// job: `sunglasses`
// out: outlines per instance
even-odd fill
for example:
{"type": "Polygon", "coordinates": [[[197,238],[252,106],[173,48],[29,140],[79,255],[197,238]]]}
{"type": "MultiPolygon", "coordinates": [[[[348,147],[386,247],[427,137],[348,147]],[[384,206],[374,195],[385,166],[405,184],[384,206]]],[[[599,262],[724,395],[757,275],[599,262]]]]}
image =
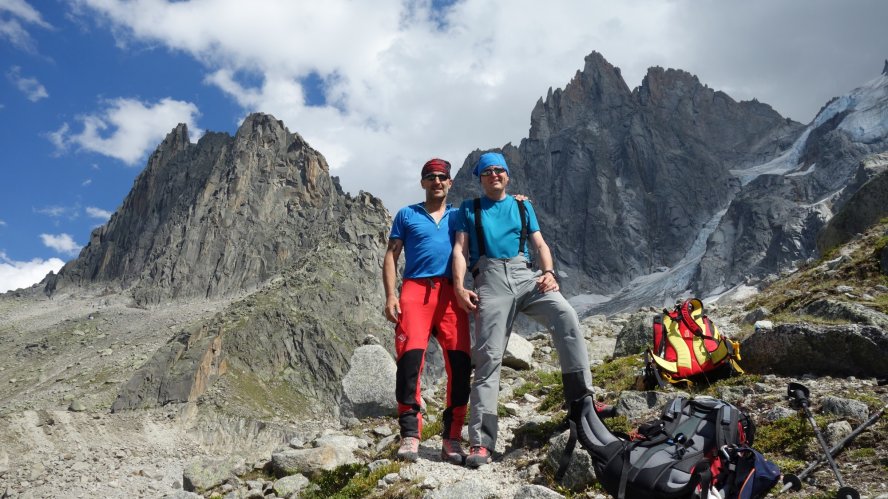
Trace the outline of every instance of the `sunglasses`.
{"type": "Polygon", "coordinates": [[[431,173],[433,174],[428,174],[423,176],[422,179],[428,181],[432,181],[437,180],[443,182],[449,179],[450,178],[448,175],[444,174],[437,174],[431,173]]]}
{"type": "Polygon", "coordinates": [[[506,172],[506,168],[497,167],[493,167],[484,170],[480,172],[480,176],[485,176],[498,175],[506,172]]]}

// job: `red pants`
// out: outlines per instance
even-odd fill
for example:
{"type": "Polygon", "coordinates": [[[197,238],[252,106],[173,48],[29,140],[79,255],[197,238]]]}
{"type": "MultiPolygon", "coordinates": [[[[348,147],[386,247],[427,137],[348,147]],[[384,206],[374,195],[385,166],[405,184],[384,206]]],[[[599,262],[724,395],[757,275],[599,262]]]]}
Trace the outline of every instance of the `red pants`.
{"type": "Polygon", "coordinates": [[[442,417],[444,439],[460,439],[469,396],[471,367],[469,327],[467,314],[457,306],[452,285],[448,278],[434,278],[404,279],[400,296],[401,314],[396,329],[395,345],[397,357],[396,393],[401,436],[421,437],[422,417],[420,410],[421,375],[430,336],[434,336],[440,345],[448,378],[446,393],[446,408],[442,417]]]}

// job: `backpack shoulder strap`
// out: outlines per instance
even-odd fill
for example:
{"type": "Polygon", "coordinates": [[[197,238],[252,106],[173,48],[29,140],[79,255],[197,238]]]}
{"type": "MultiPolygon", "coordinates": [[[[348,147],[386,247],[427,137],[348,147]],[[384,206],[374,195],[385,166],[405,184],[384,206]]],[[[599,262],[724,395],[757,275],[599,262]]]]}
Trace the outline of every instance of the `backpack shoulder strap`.
{"type": "Polygon", "coordinates": [[[739,437],[739,410],[729,404],[725,403],[721,405],[718,411],[716,426],[716,448],[720,450],[723,446],[730,445],[737,445],[739,437]]]}
{"type": "Polygon", "coordinates": [[[517,201],[521,226],[519,241],[518,252],[520,253],[525,252],[525,246],[527,239],[528,232],[527,211],[525,204],[523,200],[517,201]]]}
{"type": "Polygon", "coordinates": [[[477,196],[473,201],[474,222],[478,249],[478,253],[479,257],[486,255],[486,248],[484,236],[481,219],[481,199],[477,196]]]}
{"type": "Polygon", "coordinates": [[[688,400],[680,396],[676,396],[664,409],[660,418],[664,421],[663,427],[665,436],[670,437],[674,436],[676,430],[682,421],[681,416],[688,401],[688,400]]]}
{"type": "Polygon", "coordinates": [[[682,321],[687,328],[696,336],[703,336],[703,331],[699,324],[696,321],[693,315],[698,309],[702,315],[702,302],[698,299],[695,298],[684,301],[679,308],[679,314],[682,321]]]}

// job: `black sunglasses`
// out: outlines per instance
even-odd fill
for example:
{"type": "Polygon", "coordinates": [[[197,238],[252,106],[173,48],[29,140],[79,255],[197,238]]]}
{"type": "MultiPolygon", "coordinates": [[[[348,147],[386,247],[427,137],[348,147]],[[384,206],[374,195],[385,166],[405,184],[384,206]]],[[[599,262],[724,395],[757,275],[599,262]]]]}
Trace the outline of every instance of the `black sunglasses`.
{"type": "Polygon", "coordinates": [[[446,181],[450,178],[448,175],[444,174],[439,174],[431,173],[423,176],[422,179],[427,181],[431,181],[438,180],[442,182],[446,181]]]}
{"type": "Polygon", "coordinates": [[[480,172],[480,176],[490,176],[496,174],[501,174],[505,172],[506,172],[505,168],[497,167],[491,167],[480,172]]]}

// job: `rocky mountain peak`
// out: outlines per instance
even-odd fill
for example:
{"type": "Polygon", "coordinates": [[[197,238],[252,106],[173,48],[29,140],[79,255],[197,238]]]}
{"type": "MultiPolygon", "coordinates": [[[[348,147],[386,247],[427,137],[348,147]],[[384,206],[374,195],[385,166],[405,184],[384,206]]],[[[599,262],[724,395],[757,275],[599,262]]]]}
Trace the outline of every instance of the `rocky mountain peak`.
{"type": "Polygon", "coordinates": [[[883,69],[881,74],[884,75],[888,75],[888,59],[886,59],[884,64],[883,69]]]}
{"type": "MultiPolygon", "coordinates": [[[[584,66],[563,89],[552,90],[532,109],[530,134],[518,147],[502,146],[512,172],[510,190],[530,195],[562,276],[561,287],[569,294],[605,295],[616,292],[637,278],[683,264],[703,250],[705,235],[697,242],[701,229],[713,226],[740,186],[732,170],[748,167],[785,152],[801,131],[802,125],[785,119],[764,103],[735,101],[726,94],[706,87],[693,75],[683,70],[651,68],[641,86],[630,91],[617,69],[596,52],[587,55],[584,66]]],[[[456,176],[452,196],[456,199],[478,196],[476,182],[470,181],[470,168],[463,168],[456,176]]],[[[465,159],[464,166],[474,164],[477,151],[465,159]]],[[[630,300],[618,300],[622,304],[635,304],[630,300]]],[[[661,297],[643,299],[654,303],[661,297]]],[[[680,286],[689,284],[687,276],[680,286]]]]}
{"type": "Polygon", "coordinates": [[[179,297],[211,297],[235,293],[264,282],[282,270],[300,253],[328,237],[345,238],[344,243],[355,244],[363,232],[375,233],[388,222],[383,204],[353,199],[343,193],[330,173],[325,158],[273,116],[258,113],[248,116],[233,137],[224,133],[208,133],[196,144],[189,143],[188,128],[182,123],[172,130],[154,152],[123,203],[107,224],[95,230],[80,256],[47,281],[46,293],[55,294],[70,286],[98,286],[111,289],[130,289],[138,303],[157,303],[179,297]],[[346,218],[337,234],[331,234],[329,227],[338,225],[346,218]]]}
{"type": "Polygon", "coordinates": [[[550,88],[544,101],[540,98],[531,114],[531,126],[529,138],[533,140],[547,140],[550,135],[566,128],[584,126],[591,121],[600,123],[616,120],[630,112],[633,105],[630,90],[621,76],[620,70],[612,65],[599,53],[593,52],[585,58],[584,70],[576,72],[574,77],[565,87],[554,91],[550,88]]]}
{"type": "Polygon", "coordinates": [[[669,68],[665,69],[659,66],[649,68],[643,80],[641,85],[638,90],[642,97],[641,101],[644,105],[650,100],[657,101],[663,98],[667,94],[673,94],[679,92],[689,92],[698,91],[702,85],[697,77],[683,70],[669,68]]]}

